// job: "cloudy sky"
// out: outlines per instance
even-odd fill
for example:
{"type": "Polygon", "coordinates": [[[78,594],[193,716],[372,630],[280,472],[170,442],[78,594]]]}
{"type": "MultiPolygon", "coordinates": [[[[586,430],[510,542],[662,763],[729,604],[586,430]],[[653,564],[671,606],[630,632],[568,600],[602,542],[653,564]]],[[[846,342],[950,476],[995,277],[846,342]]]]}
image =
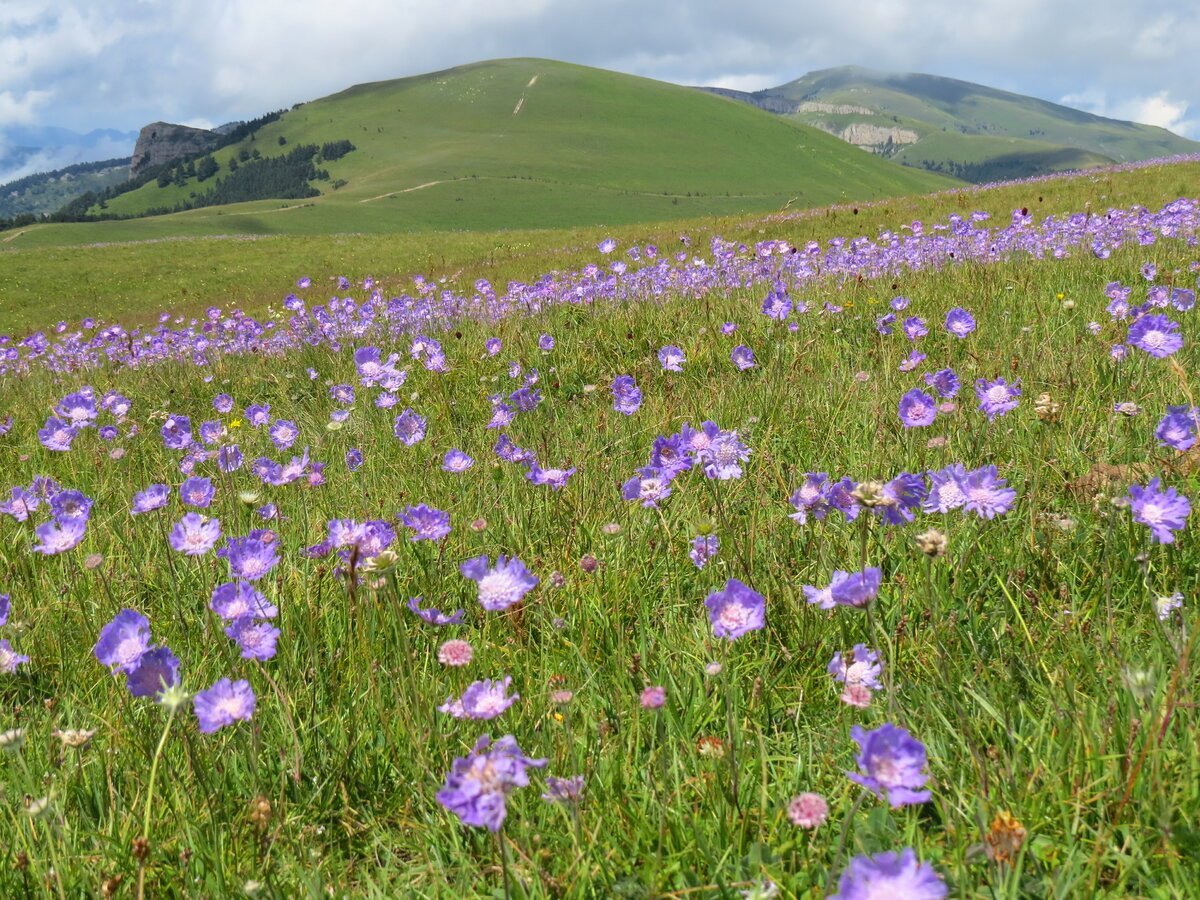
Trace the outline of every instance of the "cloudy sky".
{"type": "Polygon", "coordinates": [[[1200,19],[1192,0],[927,0],[610,0],[105,0],[0,0],[0,157],[34,126],[57,126],[84,132],[101,127],[131,132],[156,119],[211,126],[319,97],[358,82],[399,77],[494,57],[537,56],[571,61],[677,82],[754,89],[780,84],[813,69],[850,64],[952,76],[1067,103],[1093,112],[1152,123],[1200,140],[1200,19]]]}

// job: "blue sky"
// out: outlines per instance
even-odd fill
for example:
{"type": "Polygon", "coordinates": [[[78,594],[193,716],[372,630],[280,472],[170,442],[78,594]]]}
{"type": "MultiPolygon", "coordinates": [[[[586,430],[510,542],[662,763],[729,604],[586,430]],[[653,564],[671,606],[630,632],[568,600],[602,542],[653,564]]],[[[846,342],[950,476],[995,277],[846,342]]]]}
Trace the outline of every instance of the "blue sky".
{"type": "Polygon", "coordinates": [[[813,69],[849,64],[952,76],[1054,100],[1106,115],[1157,124],[1200,140],[1200,18],[1184,0],[972,0],[819,0],[744,0],[734,3],[705,0],[607,0],[603,3],[568,0],[340,0],[0,0],[0,158],[19,126],[58,126],[84,132],[101,127],[131,132],[156,119],[210,126],[319,97],[358,82],[399,77],[493,57],[540,56],[599,66],[685,84],[714,84],[752,90],[784,82],[813,69]]]}

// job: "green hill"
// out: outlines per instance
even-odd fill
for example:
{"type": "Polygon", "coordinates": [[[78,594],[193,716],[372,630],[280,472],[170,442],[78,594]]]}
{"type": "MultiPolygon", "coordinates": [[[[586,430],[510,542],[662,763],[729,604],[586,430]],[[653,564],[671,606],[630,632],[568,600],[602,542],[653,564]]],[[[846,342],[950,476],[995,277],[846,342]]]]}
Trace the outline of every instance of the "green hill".
{"type": "Polygon", "coordinates": [[[943,172],[974,183],[1200,151],[1200,144],[1178,136],[1162,128],[1106,118],[1042,100],[963,81],[925,74],[890,74],[853,66],[812,72],[787,84],[750,94],[726,91],[719,92],[821,129],[902,164],[943,172]]]}
{"type": "Polygon", "coordinates": [[[74,164],[57,170],[29,175],[0,186],[0,220],[13,219],[19,216],[38,216],[55,212],[70,200],[89,191],[99,192],[122,183],[128,178],[129,158],[74,164]]]}
{"type": "Polygon", "coordinates": [[[198,209],[145,221],[35,228],[20,240],[110,240],[131,237],[236,233],[327,233],[616,224],[856,201],[928,191],[953,183],[928,173],[897,169],[818,130],[686,88],[637,77],[553,61],[522,59],[486,62],[422,76],[356,86],[335,95],[298,105],[244,140],[213,153],[218,170],[202,182],[196,176],[160,178],[107,201],[107,215],[130,215],[197,202],[209,189],[229,179],[231,159],[240,171],[260,158],[277,159],[302,147],[349,140],[356,149],[333,161],[316,158],[316,170],[329,178],[307,182],[318,196],[305,198],[292,192],[286,206],[277,199],[198,209]]]}

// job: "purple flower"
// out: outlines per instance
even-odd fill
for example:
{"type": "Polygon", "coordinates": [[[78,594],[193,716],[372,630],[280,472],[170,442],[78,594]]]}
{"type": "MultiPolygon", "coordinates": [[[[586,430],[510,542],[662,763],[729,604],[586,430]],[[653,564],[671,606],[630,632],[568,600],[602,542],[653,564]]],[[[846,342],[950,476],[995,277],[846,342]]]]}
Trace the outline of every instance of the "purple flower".
{"type": "Polygon", "coordinates": [[[277,607],[272,604],[257,590],[246,582],[236,581],[218,585],[212,592],[210,607],[218,616],[229,622],[244,618],[257,619],[274,618],[278,613],[277,607]]]}
{"type": "Polygon", "coordinates": [[[89,518],[93,500],[78,490],[61,490],[53,495],[50,499],[51,512],[55,520],[61,523],[71,520],[80,520],[86,522],[89,518]]]}
{"type": "Polygon", "coordinates": [[[266,530],[257,530],[244,537],[228,538],[224,547],[217,551],[217,555],[227,559],[235,577],[250,581],[256,581],[270,572],[278,561],[278,542],[273,532],[266,530]]]}
{"type": "Polygon", "coordinates": [[[640,501],[645,508],[657,508],[671,493],[671,480],[660,468],[653,466],[647,466],[638,470],[637,474],[625,482],[622,487],[622,499],[640,501]]]}
{"type": "Polygon", "coordinates": [[[449,615],[436,608],[421,609],[421,597],[414,597],[409,600],[407,605],[410,610],[427,623],[437,627],[461,624],[465,617],[465,610],[459,609],[449,615]]]}
{"type": "Polygon", "coordinates": [[[408,446],[414,445],[422,440],[426,433],[426,418],[416,413],[411,408],[406,408],[395,420],[393,429],[395,437],[408,446]]]}
{"type": "Polygon", "coordinates": [[[753,352],[747,345],[737,345],[731,352],[731,360],[735,366],[740,371],[744,371],[754,367],[757,363],[753,352]]]}
{"type": "Polygon", "coordinates": [[[658,359],[663,370],[677,372],[682,371],[682,366],[686,361],[685,354],[679,347],[672,345],[668,345],[661,348],[658,352],[658,359]]]}
{"type": "Polygon", "coordinates": [[[585,780],[583,774],[567,778],[559,778],[551,775],[546,778],[546,791],[540,796],[543,800],[554,803],[571,804],[578,803],[582,796],[585,780]]]}
{"type": "Polygon", "coordinates": [[[278,420],[269,427],[269,436],[277,449],[288,449],[294,444],[300,433],[295,423],[288,420],[278,420]]]}
{"type": "Polygon", "coordinates": [[[4,626],[7,622],[10,616],[11,608],[10,595],[6,594],[0,594],[0,626],[4,626]]]}
{"type": "Polygon", "coordinates": [[[337,384],[329,388],[330,397],[336,402],[343,405],[348,405],[353,403],[355,399],[355,392],[353,386],[346,384],[337,384]]]}
{"type": "Polygon", "coordinates": [[[1177,352],[1183,345],[1183,339],[1179,332],[1179,325],[1162,314],[1143,315],[1129,328],[1128,343],[1157,358],[1165,358],[1177,352]]]}
{"type": "Polygon", "coordinates": [[[450,517],[448,513],[428,506],[422,503],[415,506],[409,506],[400,517],[402,524],[414,531],[410,541],[428,540],[439,541],[451,533],[450,517]]]}
{"type": "Polygon", "coordinates": [[[556,341],[551,335],[543,333],[539,336],[538,345],[539,349],[544,352],[548,352],[554,349],[556,341]]]}
{"type": "Polygon", "coordinates": [[[119,435],[119,429],[114,425],[106,425],[100,427],[97,432],[99,437],[103,440],[112,442],[117,439],[119,435]]]}
{"type": "Polygon", "coordinates": [[[826,588],[819,588],[809,585],[803,585],[803,592],[808,603],[817,605],[823,609],[831,609],[838,605],[866,607],[877,594],[881,583],[881,569],[869,567],[861,572],[853,573],[837,570],[833,573],[831,582],[826,588]]]}
{"type": "Polygon", "coordinates": [[[247,421],[252,427],[259,428],[265,426],[269,422],[270,412],[270,405],[266,404],[261,405],[255,404],[246,408],[245,412],[247,421]]]}
{"type": "Polygon", "coordinates": [[[193,439],[191,431],[191,423],[188,417],[180,415],[173,415],[168,418],[162,427],[161,434],[164,446],[168,449],[177,450],[184,450],[191,446],[193,439]]]}
{"type": "Polygon", "coordinates": [[[1135,484],[1130,486],[1129,494],[1134,521],[1149,526],[1153,542],[1166,544],[1173,543],[1175,539],[1174,532],[1184,528],[1190,512],[1190,502],[1187,497],[1180,494],[1172,486],[1161,490],[1160,479],[1155,477],[1144,487],[1135,484]]]}
{"type": "MultiPolygon", "coordinates": [[[[698,458],[703,467],[706,477],[718,480],[727,480],[740,477],[744,473],[740,464],[750,458],[750,449],[739,440],[736,431],[724,432],[713,426],[714,433],[706,446],[695,451],[698,458]]],[[[708,432],[707,427],[703,433],[707,436],[708,432]]]]}
{"type": "Polygon", "coordinates": [[[905,428],[924,427],[932,425],[935,420],[937,411],[937,405],[934,399],[918,389],[912,389],[903,395],[898,406],[900,421],[905,428]]]}
{"type": "Polygon", "coordinates": [[[898,367],[899,371],[907,373],[914,370],[927,358],[926,354],[914,349],[902,363],[898,367]]]}
{"type": "Polygon", "coordinates": [[[108,624],[103,627],[93,648],[93,652],[99,662],[114,672],[127,674],[133,671],[141,658],[150,648],[150,624],[148,619],[136,610],[124,608],[108,624]]]}
{"type": "Polygon", "coordinates": [[[27,664],[30,660],[29,656],[22,654],[16,652],[7,639],[0,639],[0,673],[5,674],[14,674],[18,666],[23,664],[27,664]]]}
{"type": "Polygon", "coordinates": [[[599,252],[606,255],[611,253],[616,249],[617,245],[616,241],[612,238],[606,238],[597,245],[599,252]]]}
{"type": "Polygon", "coordinates": [[[1179,451],[1187,451],[1196,443],[1198,411],[1187,406],[1169,406],[1168,411],[1156,428],[1155,435],[1161,446],[1168,446],[1179,451]]]}
{"type": "Polygon", "coordinates": [[[1016,408],[1021,392],[1018,381],[1010,385],[1001,377],[992,382],[982,379],[977,379],[975,387],[976,393],[979,400],[979,409],[986,415],[990,421],[1016,408]]]}
{"type": "Polygon", "coordinates": [[[345,453],[345,465],[350,472],[356,471],[363,463],[363,455],[361,450],[357,448],[352,448],[345,453]]]}
{"type": "Polygon", "coordinates": [[[719,549],[720,543],[718,536],[714,535],[699,535],[693,538],[689,556],[697,569],[703,569],[708,562],[715,557],[719,549]]]}
{"type": "Polygon", "coordinates": [[[236,444],[230,444],[219,448],[217,452],[217,457],[218,467],[224,472],[228,473],[239,470],[244,462],[244,455],[236,444]]]}
{"type": "Polygon", "coordinates": [[[514,557],[510,560],[500,554],[494,566],[489,566],[489,556],[481,556],[470,559],[460,565],[460,572],[467,578],[477,582],[479,603],[485,609],[491,611],[503,610],[520,601],[538,582],[520,560],[514,557]]]}
{"type": "Polygon", "coordinates": [[[519,698],[519,694],[506,695],[512,680],[511,676],[507,676],[503,679],[494,681],[490,679],[475,682],[468,687],[459,699],[449,698],[438,710],[459,719],[489,720],[497,717],[504,712],[519,698]]]}
{"type": "Polygon", "coordinates": [[[631,415],[638,410],[642,402],[642,393],[631,376],[623,375],[616,377],[612,383],[613,405],[614,410],[625,415],[631,415]]]}
{"type": "Polygon", "coordinates": [[[811,473],[806,473],[804,482],[792,495],[789,501],[796,511],[788,517],[802,525],[806,525],[810,514],[819,521],[824,519],[830,507],[827,488],[829,477],[827,473],[811,473]]]}
{"type": "Polygon", "coordinates": [[[55,406],[55,412],[66,420],[71,425],[81,428],[94,424],[97,416],[93,390],[89,387],[79,392],[68,394],[55,406]]]}
{"type": "Polygon", "coordinates": [[[557,468],[542,468],[534,461],[525,477],[535,485],[548,485],[555,491],[559,491],[566,486],[568,480],[576,471],[575,466],[567,469],[557,468]]]}
{"type": "Polygon", "coordinates": [[[187,555],[202,555],[212,550],[221,533],[220,525],[218,519],[207,519],[196,512],[188,512],[174,527],[168,536],[169,542],[173,549],[187,555]]]}
{"type": "Polygon", "coordinates": [[[927,490],[923,476],[908,473],[902,473],[883,485],[882,501],[875,509],[876,514],[888,525],[898,525],[913,521],[922,501],[926,498],[927,490]]]}
{"type": "Polygon", "coordinates": [[[464,452],[455,448],[451,448],[445,455],[443,462],[442,469],[445,471],[456,474],[460,474],[470,469],[474,464],[474,460],[464,452]]]}
{"type": "Polygon", "coordinates": [[[908,900],[941,900],[949,894],[946,886],[932,865],[919,862],[913,848],[905,848],[901,853],[885,852],[870,856],[853,857],[839,878],[837,894],[831,895],[830,900],[872,900],[884,897],[908,900]]]}
{"type": "Polygon", "coordinates": [[[256,622],[247,616],[234,620],[225,630],[225,635],[237,643],[241,651],[241,658],[262,661],[269,660],[275,656],[277,639],[281,633],[279,629],[265,622],[256,622]]]}
{"type": "Polygon", "coordinates": [[[210,479],[202,477],[193,477],[186,480],[179,489],[180,498],[185,505],[201,508],[207,508],[211,503],[215,494],[215,490],[210,479]]]}
{"type": "Polygon", "coordinates": [[[499,832],[506,816],[506,798],[514,789],[529,785],[528,769],[546,766],[547,759],[531,759],[523,754],[516,740],[509,734],[492,743],[489,736],[485,735],[477,741],[469,756],[456,758],[447,776],[444,788],[437,795],[437,801],[468,826],[485,827],[494,832],[499,832]]]}
{"type": "Polygon", "coordinates": [[[859,744],[860,753],[856,761],[862,773],[847,773],[851,780],[873,792],[881,799],[885,797],[893,808],[927,802],[932,794],[923,788],[929,776],[922,771],[926,763],[926,748],[905,729],[886,723],[877,729],[868,732],[856,725],[851,730],[851,737],[859,744]]]}
{"type": "Polygon", "coordinates": [[[12,488],[10,492],[10,499],[0,504],[0,511],[12,517],[19,522],[27,521],[30,514],[36,510],[41,504],[41,500],[33,492],[28,492],[23,488],[18,486],[12,488]]]}
{"type": "Polygon", "coordinates": [[[724,591],[710,593],[705,602],[709,612],[714,635],[731,641],[751,631],[762,629],[765,625],[765,598],[736,578],[728,579],[724,591]]]}
{"type": "Polygon", "coordinates": [[[35,534],[40,542],[33,547],[34,551],[46,555],[54,555],[71,550],[80,544],[85,536],[87,524],[87,519],[69,519],[61,522],[51,521],[41,524],[35,528],[35,534]]]}
{"type": "Polygon", "coordinates": [[[827,672],[838,682],[849,685],[860,684],[872,690],[877,690],[881,687],[879,680],[882,670],[877,652],[868,649],[865,645],[860,643],[855,645],[850,654],[835,653],[827,668],[827,672]]]}
{"type": "Polygon", "coordinates": [[[931,373],[924,374],[924,380],[927,386],[931,387],[944,399],[954,398],[960,389],[960,381],[952,369],[947,368],[931,373]]]}
{"type": "Polygon", "coordinates": [[[221,414],[228,414],[233,409],[234,401],[230,395],[223,393],[215,396],[212,401],[214,409],[221,414]]]}
{"type": "Polygon", "coordinates": [[[889,336],[894,333],[894,325],[897,318],[894,312],[889,312],[877,318],[875,329],[881,336],[889,336]]]}
{"type": "Polygon", "coordinates": [[[737,323],[727,321],[720,326],[720,330],[723,335],[728,335],[733,334],[737,328],[737,323]]]}
{"type": "Polygon", "coordinates": [[[166,689],[177,686],[179,682],[180,661],[167,647],[158,647],[148,650],[139,657],[134,667],[126,676],[126,686],[132,696],[139,697],[151,697],[157,700],[166,689]]]}
{"type": "Polygon", "coordinates": [[[231,682],[229,678],[221,678],[208,689],[197,693],[192,701],[201,733],[209,734],[238,721],[247,721],[252,717],[256,704],[256,698],[249,682],[245,680],[231,682]]]}
{"type": "Polygon", "coordinates": [[[910,341],[914,341],[928,334],[928,328],[925,322],[921,318],[913,316],[906,319],[903,323],[902,327],[905,334],[910,341]]]}
{"type": "Polygon", "coordinates": [[[535,456],[531,451],[517,447],[506,434],[500,434],[494,447],[494,451],[498,458],[507,462],[519,464],[527,464],[535,462],[535,456]]]}
{"type": "Polygon", "coordinates": [[[954,463],[941,470],[929,472],[930,487],[921,507],[927,512],[945,513],[951,510],[960,508],[967,502],[964,485],[968,473],[960,463],[954,463]]]}
{"type": "Polygon", "coordinates": [[[786,320],[793,310],[793,303],[787,295],[786,290],[781,287],[769,291],[763,302],[762,307],[762,313],[769,318],[778,321],[786,320]]]}
{"type": "Polygon", "coordinates": [[[670,480],[681,473],[690,469],[694,463],[691,454],[685,447],[681,433],[668,436],[659,436],[654,439],[651,455],[651,467],[661,470],[662,476],[670,480]]]}
{"type": "Polygon", "coordinates": [[[976,329],[976,322],[973,316],[965,308],[955,307],[946,314],[945,329],[952,335],[961,339],[965,338],[976,329]]]}
{"type": "Polygon", "coordinates": [[[1155,264],[1151,262],[1146,262],[1141,267],[1141,273],[1144,279],[1148,281],[1152,281],[1155,279],[1157,272],[1157,268],[1155,264]]]}
{"type": "Polygon", "coordinates": [[[44,427],[38,431],[39,442],[47,449],[60,452],[69,451],[72,443],[78,433],[78,429],[70,424],[61,420],[54,416],[47,417],[44,427]]]}
{"type": "Polygon", "coordinates": [[[491,337],[486,340],[485,345],[485,351],[489,357],[493,357],[499,353],[502,348],[502,341],[497,337],[491,337]]]}
{"type": "Polygon", "coordinates": [[[1007,487],[1005,480],[998,477],[998,471],[996,465],[988,465],[968,473],[960,482],[960,488],[964,497],[963,509],[977,513],[981,518],[990,519],[1009,510],[1016,498],[1016,491],[1007,487]]]}

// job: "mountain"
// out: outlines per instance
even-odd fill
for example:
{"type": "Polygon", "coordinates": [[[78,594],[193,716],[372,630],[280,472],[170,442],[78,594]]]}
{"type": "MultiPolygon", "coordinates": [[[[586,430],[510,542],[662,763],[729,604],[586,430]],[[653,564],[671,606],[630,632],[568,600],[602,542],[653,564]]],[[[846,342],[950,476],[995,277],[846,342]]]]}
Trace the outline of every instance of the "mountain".
{"type": "Polygon", "coordinates": [[[168,164],[135,190],[106,198],[106,209],[91,205],[87,213],[130,216],[185,207],[201,207],[155,219],[154,229],[167,233],[315,233],[558,226],[624,223],[824,204],[924,192],[956,183],[938,176],[890,165],[809,126],[676,85],[550,60],[514,59],[485,62],[415,77],[361,85],[297,106],[242,134],[239,140],[185,164],[168,164]]]}
{"type": "Polygon", "coordinates": [[[129,177],[130,158],[117,158],[102,161],[79,163],[48,172],[35,173],[0,186],[0,220],[29,216],[40,216],[55,212],[73,199],[88,192],[98,193],[126,182],[129,177]]]}
{"type": "Polygon", "coordinates": [[[138,132],[126,132],[113,129],[97,129],[84,133],[53,126],[9,126],[0,133],[0,191],[10,182],[37,173],[48,173],[77,164],[127,157],[131,155],[138,132]]]}
{"type": "Polygon", "coordinates": [[[1162,128],[1106,118],[1047,101],[950,78],[918,73],[883,73],[855,66],[814,71],[786,84],[753,93],[716,89],[704,89],[816,127],[899,163],[954,175],[967,181],[980,182],[1200,151],[1200,144],[1178,136],[1162,128]]]}

